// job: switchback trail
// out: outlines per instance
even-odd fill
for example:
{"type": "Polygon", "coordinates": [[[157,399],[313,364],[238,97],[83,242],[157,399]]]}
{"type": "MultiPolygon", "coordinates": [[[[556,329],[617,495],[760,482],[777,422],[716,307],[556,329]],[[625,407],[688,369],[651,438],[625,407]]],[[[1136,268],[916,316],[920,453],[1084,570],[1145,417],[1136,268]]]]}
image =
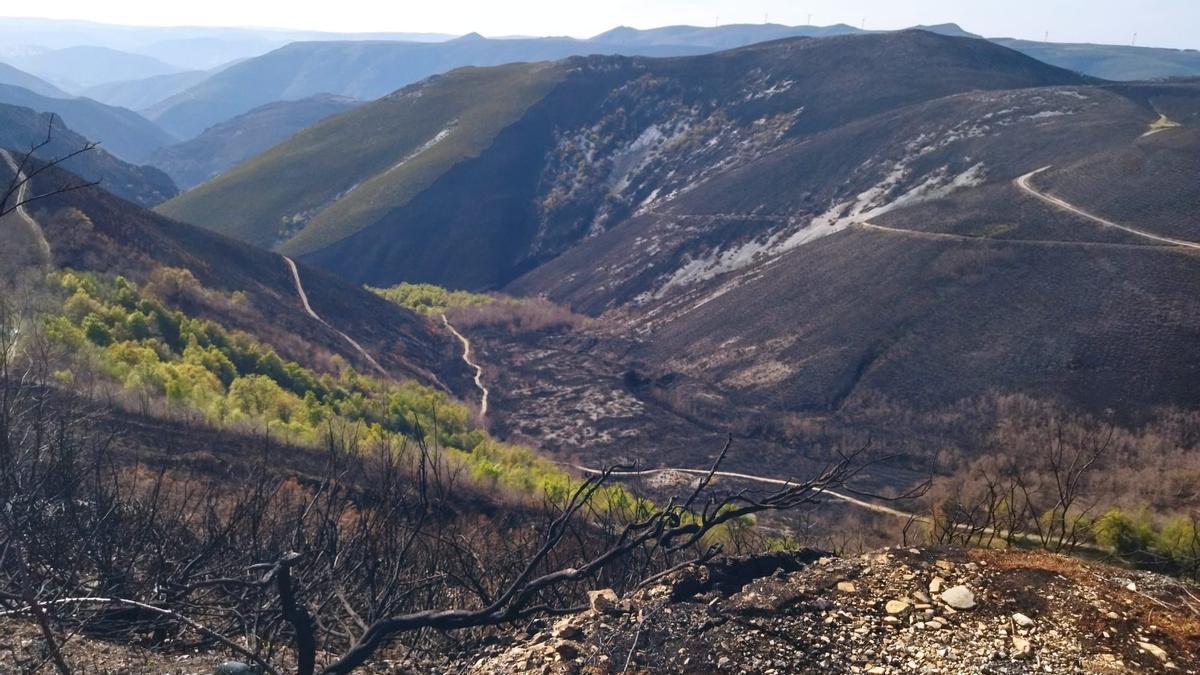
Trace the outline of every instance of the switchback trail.
{"type": "Polygon", "coordinates": [[[345,333],[332,326],[314,311],[310,304],[303,286],[297,266],[291,258],[286,256],[281,256],[287,264],[291,272],[297,292],[305,310],[310,316],[328,328],[342,338],[370,363],[373,368],[386,377],[388,373],[358,342],[345,333]]]}
{"type": "Polygon", "coordinates": [[[468,339],[453,326],[448,320],[447,316],[443,313],[441,317],[446,327],[462,344],[464,349],[462,358],[467,365],[475,370],[474,383],[481,392],[480,417],[486,417],[488,409],[489,391],[482,381],[483,372],[482,367],[471,359],[471,345],[468,339]]]}
{"type": "Polygon", "coordinates": [[[50,264],[53,259],[49,244],[40,226],[32,217],[22,203],[27,199],[29,185],[23,173],[19,173],[19,166],[7,150],[0,150],[5,162],[13,172],[17,174],[15,180],[20,183],[19,187],[15,196],[17,205],[14,212],[17,219],[24,223],[29,230],[46,264],[50,264]]]}
{"type": "Polygon", "coordinates": [[[1117,229],[1145,239],[1196,250],[1200,250],[1200,243],[1158,235],[1144,230],[1120,224],[1093,214],[1077,207],[1061,199],[1039,191],[1031,185],[1030,181],[1032,177],[1047,170],[1052,167],[1046,166],[1018,177],[1015,181],[1016,186],[1027,193],[1056,208],[1070,212],[1093,221],[1103,226],[1117,229]]]}

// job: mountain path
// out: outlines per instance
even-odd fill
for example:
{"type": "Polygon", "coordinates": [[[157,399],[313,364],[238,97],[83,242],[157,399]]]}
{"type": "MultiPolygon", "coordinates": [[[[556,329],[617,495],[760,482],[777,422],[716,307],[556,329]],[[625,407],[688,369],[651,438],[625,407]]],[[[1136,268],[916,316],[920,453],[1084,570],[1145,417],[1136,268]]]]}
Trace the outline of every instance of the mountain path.
{"type": "Polygon", "coordinates": [[[441,317],[446,327],[462,344],[464,349],[462,359],[467,365],[475,370],[474,383],[481,392],[480,417],[486,417],[488,408],[490,390],[483,384],[483,370],[481,366],[471,359],[471,345],[469,340],[450,323],[444,312],[441,317]]]}
{"type": "Polygon", "coordinates": [[[22,203],[27,199],[29,185],[24,174],[19,172],[19,166],[10,153],[6,150],[0,149],[0,154],[11,170],[18,173],[16,179],[20,184],[17,191],[14,215],[25,224],[30,231],[42,256],[47,264],[51,263],[53,259],[50,246],[41,227],[29,213],[22,203]]]}
{"type": "Polygon", "coordinates": [[[1031,185],[1030,181],[1034,176],[1051,168],[1046,166],[1018,177],[1014,182],[1018,188],[1052,206],[1075,214],[1093,221],[1103,226],[1117,229],[1148,240],[1196,250],[1200,250],[1200,243],[1158,235],[1148,231],[1114,222],[1086,211],[1071,204],[1062,199],[1039,191],[1031,185]]]}
{"type": "Polygon", "coordinates": [[[290,257],[281,256],[290,269],[298,295],[306,312],[313,318],[338,335],[354,348],[357,352],[367,360],[373,368],[386,377],[388,373],[358,342],[345,333],[334,327],[317,314],[311,306],[303,286],[297,265],[290,257]]]}
{"type": "MultiPolygon", "coordinates": [[[[834,490],[826,489],[820,493],[852,505],[874,512],[928,525],[934,524],[931,517],[902,510],[855,497],[834,490]]],[[[670,467],[632,471],[615,471],[610,475],[617,476],[634,477],[652,475],[662,473],[680,473],[701,476],[707,476],[710,470],[670,467]]],[[[795,481],[735,472],[715,471],[713,476],[738,479],[778,486],[794,486],[799,484],[795,481]]],[[[558,463],[586,474],[601,475],[604,471],[566,462],[558,463]]],[[[1014,538],[1037,545],[1043,543],[1036,533],[1025,532],[1017,534],[1014,538]]],[[[979,532],[985,535],[991,535],[1005,540],[1010,534],[1006,531],[993,528],[983,528],[979,532]]],[[[1076,547],[1082,550],[1104,553],[1109,551],[1099,546],[1079,542],[1076,547]]],[[[959,525],[960,529],[967,530],[967,525],[959,525]]]]}
{"type": "MultiPolygon", "coordinates": [[[[825,489],[822,493],[839,500],[875,512],[906,519],[913,519],[920,522],[928,522],[929,518],[898,509],[861,499],[837,491],[825,489]]],[[[710,470],[670,467],[632,471],[615,471],[610,475],[622,477],[638,477],[664,473],[680,473],[701,476],[708,475],[710,470]]],[[[715,471],[713,476],[738,479],[779,486],[793,486],[799,484],[795,481],[735,472],[715,471]]],[[[604,471],[569,463],[562,463],[566,466],[587,474],[600,475],[604,471]]]]}
{"type": "Polygon", "coordinates": [[[997,238],[908,229],[876,224],[868,221],[859,221],[852,225],[861,229],[922,239],[954,241],[1037,247],[1113,248],[1118,249],[1134,249],[1145,250],[1149,248],[1155,248],[1159,250],[1177,250],[1178,247],[1168,246],[1150,247],[1144,244],[1109,242],[1060,240],[1012,239],[997,238]]]}

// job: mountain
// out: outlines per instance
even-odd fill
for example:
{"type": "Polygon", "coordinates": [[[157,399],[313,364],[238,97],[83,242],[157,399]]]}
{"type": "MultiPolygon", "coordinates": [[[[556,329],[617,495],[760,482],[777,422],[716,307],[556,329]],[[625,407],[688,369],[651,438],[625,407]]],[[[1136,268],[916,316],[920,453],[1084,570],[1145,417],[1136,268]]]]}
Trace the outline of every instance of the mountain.
{"type": "Polygon", "coordinates": [[[282,242],[282,249],[325,265],[358,281],[384,286],[399,280],[430,281],[456,287],[486,288],[503,285],[525,270],[631,215],[640,202],[684,190],[703,178],[772,151],[778,144],[897,106],[977,88],[1005,88],[1080,81],[1077,77],[989,43],[912,31],[903,33],[785,40],[712,55],[675,59],[591,57],[549,64],[460,71],[423,83],[310,129],[244,166],[162,206],[164,213],[264,245],[282,242]],[[915,71],[938,74],[920,78],[905,77],[915,71]],[[483,87],[505,95],[478,95],[483,87]],[[490,186],[484,202],[480,200],[482,184],[490,186]],[[505,105],[502,115],[489,107],[505,105]]]}
{"type": "MultiPolygon", "coordinates": [[[[374,372],[374,366],[350,340],[330,327],[335,325],[375,358],[382,369],[398,380],[412,380],[445,390],[447,385],[470,392],[457,341],[420,316],[316,268],[300,268],[307,300],[325,322],[310,315],[297,292],[291,268],[282,257],[190,225],[169,220],[93,186],[32,203],[28,208],[47,239],[55,268],[121,275],[142,285],[165,268],[187,270],[206,291],[241,297],[237,302],[205,302],[201,296],[189,300],[188,314],[217,321],[229,329],[243,331],[274,347],[285,358],[315,365],[335,354],[364,372],[374,372]]],[[[78,181],[61,170],[35,177],[31,190],[39,194],[78,181]]],[[[0,175],[12,172],[0,164],[0,175]]],[[[61,134],[67,143],[69,132],[61,134]]]]}
{"type": "Polygon", "coordinates": [[[0,84],[20,87],[42,96],[57,98],[70,98],[69,94],[41,79],[6,64],[0,62],[0,84]]]}
{"type": "Polygon", "coordinates": [[[1053,164],[1029,183],[1101,217],[1162,236],[1198,239],[1186,215],[1200,193],[1194,180],[1196,127],[1176,127],[1146,135],[1164,102],[1200,111],[1200,88],[1155,88],[1061,87],[960,95],[912,106],[819,134],[645,209],[508,285],[510,293],[543,295],[593,314],[608,313],[642,338],[625,357],[649,365],[649,378],[678,408],[709,419],[769,419],[786,411],[829,412],[893,405],[946,410],[991,391],[1017,392],[1137,419],[1159,406],[1193,407],[1198,401],[1191,383],[1200,371],[1200,354],[1192,348],[1200,307],[1190,290],[1200,279],[1191,250],[1131,233],[1051,205],[1015,185],[1016,178],[1053,164]]]}
{"type": "MultiPolygon", "coordinates": [[[[1192,237],[1186,205],[1200,199],[1192,150],[1200,93],[1195,83],[1113,85],[1055,68],[988,41],[912,31],[777,41],[711,55],[670,59],[587,57],[548,64],[458,71],[414,86],[305,130],[262,156],[162,206],[164,213],[288,252],[356,282],[380,286],[410,281],[545,297],[604,320],[617,343],[592,347],[578,359],[620,364],[611,381],[643,402],[721,427],[776,429],[790,415],[821,415],[891,405],[943,411],[992,392],[1013,392],[1136,417],[1159,405],[1195,406],[1200,354],[1189,346],[1200,312],[1194,293],[1200,273],[1187,249],[1105,224],[1104,217],[1170,237],[1192,237]],[[1048,165],[1029,184],[1091,208],[1095,217],[1065,211],[1017,186],[1014,180],[1048,165]]],[[[498,393],[497,409],[551,410],[555,404],[498,393]]],[[[563,394],[527,370],[505,390],[563,394]]]]}
{"type": "Polygon", "coordinates": [[[105,47],[89,46],[74,46],[34,53],[23,57],[9,57],[8,61],[13,65],[36,75],[70,91],[78,92],[89,87],[107,83],[148,77],[179,72],[181,69],[148,56],[121,51],[105,47]]]}
{"type": "Polygon", "coordinates": [[[927,31],[944,35],[957,37],[978,38],[983,38],[980,35],[967,31],[957,24],[953,23],[942,23],[944,24],[926,25],[918,25],[913,27],[914,29],[927,31]]]}
{"type": "Polygon", "coordinates": [[[194,139],[158,149],[147,162],[169,174],[182,189],[187,189],[212,178],[279,143],[295,133],[326,118],[351,109],[361,104],[359,100],[329,95],[320,95],[301,100],[271,103],[212,127],[194,139]]]}
{"type": "Polygon", "coordinates": [[[175,141],[172,137],[148,120],[130,110],[106,105],[87,98],[52,98],[39,95],[19,87],[0,84],[0,103],[31,108],[40,112],[58,114],[68,126],[90,139],[100,142],[112,154],[122,159],[135,163],[144,163],[154,151],[175,141]]]}
{"type": "MultiPolygon", "coordinates": [[[[576,54],[629,52],[629,48],[563,38],[492,40],[476,36],[465,37],[441,43],[383,42],[311,42],[291,44],[260,57],[239,63],[146,111],[150,118],[182,138],[191,138],[212,125],[269,102],[300,99],[324,92],[361,99],[374,99],[419,80],[463,66],[483,66],[554,59],[576,54]]],[[[631,51],[656,55],[671,55],[704,51],[697,48],[652,46],[631,51]]]]}
{"type": "Polygon", "coordinates": [[[862,31],[844,24],[825,26],[789,26],[777,24],[728,24],[714,27],[703,27],[680,25],[641,30],[624,26],[618,27],[595,36],[588,41],[599,44],[638,47],[674,45],[697,47],[713,50],[729,49],[767,41],[792,37],[820,37],[856,33],[862,31]]]}
{"type": "Polygon", "coordinates": [[[1192,49],[1173,49],[1094,44],[1049,43],[996,37],[994,41],[1027,54],[1042,61],[1097,77],[1113,80],[1137,80],[1200,76],[1200,51],[1192,49]]]}
{"type": "MultiPolygon", "coordinates": [[[[1114,80],[1138,80],[1200,75],[1200,53],[1193,49],[1168,49],[1113,45],[1042,42],[1004,38],[988,38],[995,42],[1050,64],[1099,78],[1114,80]]],[[[620,27],[596,36],[593,40],[616,45],[686,45],[711,49],[727,49],[792,36],[812,36],[816,37],[863,32],[845,24],[824,27],[804,26],[785,26],[774,24],[744,24],[712,27],[676,26],[642,30],[620,27]]],[[[953,23],[933,25],[918,25],[915,29],[958,37],[983,38],[953,23]]]]}
{"type": "Polygon", "coordinates": [[[93,86],[82,91],[80,95],[111,105],[136,110],[144,110],[204,80],[213,73],[205,70],[192,70],[138,79],[114,82],[93,86]]]}
{"type": "Polygon", "coordinates": [[[451,39],[451,35],[422,33],[380,32],[355,34],[263,28],[179,26],[136,26],[98,23],[86,21],[12,17],[0,18],[0,50],[9,53],[24,53],[81,46],[96,46],[148,56],[175,66],[181,70],[207,70],[232,60],[258,56],[292,42],[327,40],[398,40],[418,42],[433,42],[451,39]]]}
{"type": "MultiPolygon", "coordinates": [[[[64,167],[87,180],[99,180],[103,189],[136,204],[147,207],[160,203],[176,194],[178,189],[166,174],[152,167],[132,165],[116,158],[102,147],[70,159],[64,167]]],[[[0,147],[21,153],[46,139],[51,116],[25,107],[0,104],[0,147]]],[[[45,160],[60,157],[84,146],[89,140],[72,130],[60,118],[56,117],[51,142],[36,155],[45,160]]]]}

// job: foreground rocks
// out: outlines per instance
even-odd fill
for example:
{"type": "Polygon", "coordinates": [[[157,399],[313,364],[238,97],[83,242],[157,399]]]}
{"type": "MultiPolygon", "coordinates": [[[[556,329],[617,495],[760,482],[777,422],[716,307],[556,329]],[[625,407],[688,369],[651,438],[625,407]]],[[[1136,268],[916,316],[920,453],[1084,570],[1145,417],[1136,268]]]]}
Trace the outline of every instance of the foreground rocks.
{"type": "Polygon", "coordinates": [[[593,609],[537,627],[508,646],[497,646],[464,667],[471,673],[762,673],[858,673],[880,675],[899,673],[1085,673],[1200,672],[1200,608],[1175,580],[1041,553],[984,551],[954,554],[895,548],[859,557],[814,559],[810,551],[796,554],[810,564],[781,564],[779,571],[747,575],[740,585],[728,564],[717,574],[707,568],[685,570],[617,601],[609,589],[594,595],[593,609]]]}
{"type": "MultiPolygon", "coordinates": [[[[766,675],[800,673],[882,675],[908,674],[1131,673],[1200,673],[1200,588],[1168,578],[1043,553],[981,550],[967,552],[891,549],[861,556],[835,557],[804,551],[723,560],[676,572],[645,588],[621,595],[606,587],[589,593],[586,612],[545,618],[474,641],[462,640],[446,651],[414,653],[399,647],[384,653],[360,672],[369,674],[472,673],[482,675],[517,673],[600,675],[606,673],[716,673],[766,675]]],[[[107,642],[76,635],[63,648],[76,673],[211,675],[237,668],[233,654],[195,649],[191,644],[147,646],[107,642]]],[[[0,618],[0,673],[28,672],[21,664],[45,664],[38,630],[31,621],[0,618]]],[[[280,672],[292,671],[285,652],[280,672]]]]}

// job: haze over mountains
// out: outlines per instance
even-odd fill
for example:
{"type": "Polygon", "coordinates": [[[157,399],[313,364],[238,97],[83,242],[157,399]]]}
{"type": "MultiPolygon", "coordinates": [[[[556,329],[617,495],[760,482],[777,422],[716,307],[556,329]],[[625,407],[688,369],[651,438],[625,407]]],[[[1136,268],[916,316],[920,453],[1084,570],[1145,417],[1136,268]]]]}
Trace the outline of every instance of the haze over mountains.
{"type": "MultiPolygon", "coordinates": [[[[160,149],[159,158],[177,155],[166,149],[264,105],[325,95],[371,101],[424,78],[462,67],[554,60],[574,55],[615,54],[659,57],[695,55],[776,39],[805,36],[821,37],[861,33],[859,29],[841,24],[827,27],[748,24],[708,27],[674,26],[641,30],[621,26],[588,39],[554,38],[487,39],[475,34],[456,38],[430,34],[347,34],[245,29],[189,28],[148,28],[30,19],[1,19],[0,34],[12,38],[0,52],[0,81],[51,99],[90,98],[63,104],[9,90],[4,100],[64,116],[72,127],[105,144],[112,153],[134,163],[145,162],[160,149]]],[[[1200,73],[1200,57],[1193,51],[1095,45],[1064,45],[1000,39],[996,42],[1023,51],[1051,64],[1110,80],[1184,76],[1200,73]]],[[[248,141],[243,150],[197,172],[174,174],[176,181],[189,187],[276,143],[302,127],[284,124],[269,134],[248,141]]],[[[977,37],[952,23],[924,28],[947,35],[977,37]]],[[[317,122],[316,118],[300,115],[294,121],[317,122]]],[[[174,173],[180,164],[159,167],[174,173]]]]}
{"type": "Polygon", "coordinates": [[[1191,624],[1200,559],[1200,76],[1196,52],[985,39],[951,23],[894,31],[766,24],[610,30],[589,39],[382,34],[367,36],[250,29],[142,28],[0,18],[0,66],[0,363],[0,484],[8,486],[0,514],[0,630],[15,637],[0,652],[26,670],[252,672],[643,672],[1173,672],[1200,664],[1191,624]],[[1063,556],[1114,559],[1120,569],[1063,556]]]}
{"type": "Polygon", "coordinates": [[[296,133],[326,118],[353,108],[363,103],[357,99],[328,95],[317,95],[305,99],[269,103],[226,121],[214,125],[193,139],[167,147],[161,147],[148,159],[150,163],[171,175],[182,189],[189,189],[265,151],[296,133]]]}

